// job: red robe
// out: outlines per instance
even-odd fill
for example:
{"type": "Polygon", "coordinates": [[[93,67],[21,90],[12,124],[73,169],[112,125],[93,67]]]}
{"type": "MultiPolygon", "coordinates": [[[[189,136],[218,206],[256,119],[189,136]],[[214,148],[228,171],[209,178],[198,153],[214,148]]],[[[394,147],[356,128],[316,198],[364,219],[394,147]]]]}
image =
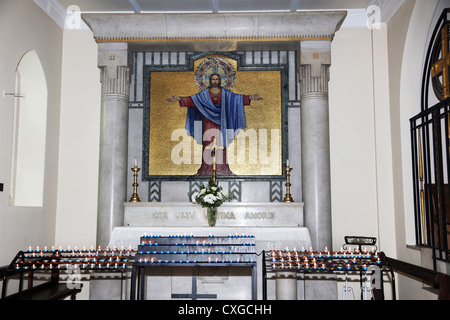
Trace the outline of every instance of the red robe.
{"type": "MultiPolygon", "coordinates": [[[[216,175],[234,175],[230,169],[227,161],[226,148],[222,149],[216,149],[216,175]]],[[[198,170],[197,175],[212,175],[213,171],[213,167],[212,164],[209,164],[204,161],[204,157],[202,157],[202,165],[198,170]]],[[[215,123],[211,121],[205,117],[203,117],[203,134],[207,130],[212,129],[216,129],[220,131],[220,125],[215,123]]],[[[182,97],[180,103],[180,107],[196,107],[191,97],[182,97]]],[[[221,91],[214,93],[210,90],[210,96],[212,101],[215,105],[219,105],[221,102],[221,91]]],[[[212,143],[213,136],[210,140],[203,140],[203,154],[205,154],[205,148],[212,143]]],[[[248,95],[244,95],[244,105],[250,105],[250,100],[248,95]]],[[[220,137],[216,137],[216,140],[221,138],[220,137]]]]}

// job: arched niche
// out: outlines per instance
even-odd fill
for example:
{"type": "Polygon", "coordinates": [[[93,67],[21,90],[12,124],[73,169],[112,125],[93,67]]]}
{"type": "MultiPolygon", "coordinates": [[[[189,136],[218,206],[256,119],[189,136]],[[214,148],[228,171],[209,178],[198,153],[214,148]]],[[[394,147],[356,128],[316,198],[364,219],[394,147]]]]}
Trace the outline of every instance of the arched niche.
{"type": "Polygon", "coordinates": [[[14,120],[13,145],[11,173],[10,205],[14,206],[41,207],[43,202],[46,140],[47,102],[48,90],[45,75],[39,58],[36,51],[32,50],[25,53],[19,61],[16,71],[15,95],[14,102],[14,120]]]}

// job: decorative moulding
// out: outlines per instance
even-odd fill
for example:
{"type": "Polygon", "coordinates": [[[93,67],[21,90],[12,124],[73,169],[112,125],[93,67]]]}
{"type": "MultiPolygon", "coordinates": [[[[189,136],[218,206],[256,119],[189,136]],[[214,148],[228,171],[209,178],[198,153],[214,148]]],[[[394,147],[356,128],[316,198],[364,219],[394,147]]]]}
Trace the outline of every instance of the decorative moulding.
{"type": "Polygon", "coordinates": [[[224,13],[204,14],[82,14],[82,18],[93,32],[93,36],[97,42],[185,42],[235,41],[265,41],[332,40],[336,31],[340,28],[347,14],[347,11],[313,11],[311,12],[262,13],[238,13],[228,14],[224,13]]]}

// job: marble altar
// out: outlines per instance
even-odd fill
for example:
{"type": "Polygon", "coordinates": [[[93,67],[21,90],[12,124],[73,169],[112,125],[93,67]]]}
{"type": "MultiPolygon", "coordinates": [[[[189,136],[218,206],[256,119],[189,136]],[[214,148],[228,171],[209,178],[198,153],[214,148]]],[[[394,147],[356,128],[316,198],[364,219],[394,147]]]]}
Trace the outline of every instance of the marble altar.
{"type": "MultiPolygon", "coordinates": [[[[163,236],[204,236],[253,235],[257,256],[257,299],[263,299],[263,273],[262,252],[274,249],[297,249],[313,247],[309,230],[304,225],[303,203],[226,203],[219,208],[216,227],[208,227],[206,210],[199,205],[187,202],[140,202],[136,203],[126,202],[123,204],[124,214],[124,224],[113,229],[108,245],[112,247],[137,249],[141,237],[146,235],[163,236]]],[[[219,266],[194,268],[189,266],[175,267],[162,267],[147,268],[145,281],[146,291],[145,299],[157,300],[161,299],[168,300],[173,299],[172,295],[195,295],[201,299],[201,295],[215,296],[219,300],[251,300],[251,268],[241,267],[223,267],[219,266]],[[194,274],[196,280],[195,293],[193,283],[194,274]]],[[[299,276],[292,272],[281,271],[267,274],[267,300],[337,299],[336,280],[334,275],[321,275],[319,279],[309,275],[299,276]]],[[[114,274],[108,280],[109,286],[114,286],[116,295],[107,299],[128,299],[130,291],[131,279],[130,274],[125,277],[121,276],[112,281],[114,274]]],[[[105,292],[100,280],[93,281],[93,291],[98,286],[98,291],[105,292]]]]}
{"type": "MultiPolygon", "coordinates": [[[[127,247],[136,248],[142,235],[156,235],[167,236],[171,235],[222,236],[238,234],[254,235],[256,250],[258,256],[257,279],[258,284],[257,293],[258,300],[262,298],[262,274],[261,251],[283,248],[310,248],[312,244],[308,229],[303,226],[303,203],[227,203],[221,206],[218,211],[218,219],[215,227],[208,227],[205,209],[198,205],[190,203],[175,202],[165,203],[132,203],[128,202],[124,204],[124,225],[113,229],[109,243],[109,247],[127,247]]],[[[198,268],[197,287],[198,293],[216,294],[218,299],[250,299],[251,270],[247,268],[239,268],[213,267],[213,268],[198,268]]],[[[147,299],[171,299],[171,294],[190,293],[192,285],[192,268],[188,267],[152,268],[147,277],[147,299]]],[[[291,284],[284,282],[269,281],[268,292],[268,299],[276,299],[283,296],[283,289],[292,290],[292,283],[297,281],[291,279],[291,284]]],[[[289,294],[301,299],[304,295],[304,286],[299,285],[296,294],[289,294]]]]}

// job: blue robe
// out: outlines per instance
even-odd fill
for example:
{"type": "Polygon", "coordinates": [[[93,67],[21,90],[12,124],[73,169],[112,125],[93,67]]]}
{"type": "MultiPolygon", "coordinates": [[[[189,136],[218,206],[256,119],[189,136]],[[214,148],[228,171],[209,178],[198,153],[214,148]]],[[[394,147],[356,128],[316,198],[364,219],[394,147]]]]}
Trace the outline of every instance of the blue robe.
{"type": "Polygon", "coordinates": [[[203,132],[195,132],[195,127],[194,125],[196,121],[202,121],[204,117],[217,124],[219,124],[222,136],[222,140],[220,141],[219,145],[227,147],[232,142],[239,132],[240,129],[246,128],[246,122],[244,104],[244,95],[234,93],[228,90],[222,88],[221,103],[218,105],[213,105],[208,88],[191,97],[196,107],[188,108],[186,120],[186,130],[199,144],[203,144],[203,132]]]}

